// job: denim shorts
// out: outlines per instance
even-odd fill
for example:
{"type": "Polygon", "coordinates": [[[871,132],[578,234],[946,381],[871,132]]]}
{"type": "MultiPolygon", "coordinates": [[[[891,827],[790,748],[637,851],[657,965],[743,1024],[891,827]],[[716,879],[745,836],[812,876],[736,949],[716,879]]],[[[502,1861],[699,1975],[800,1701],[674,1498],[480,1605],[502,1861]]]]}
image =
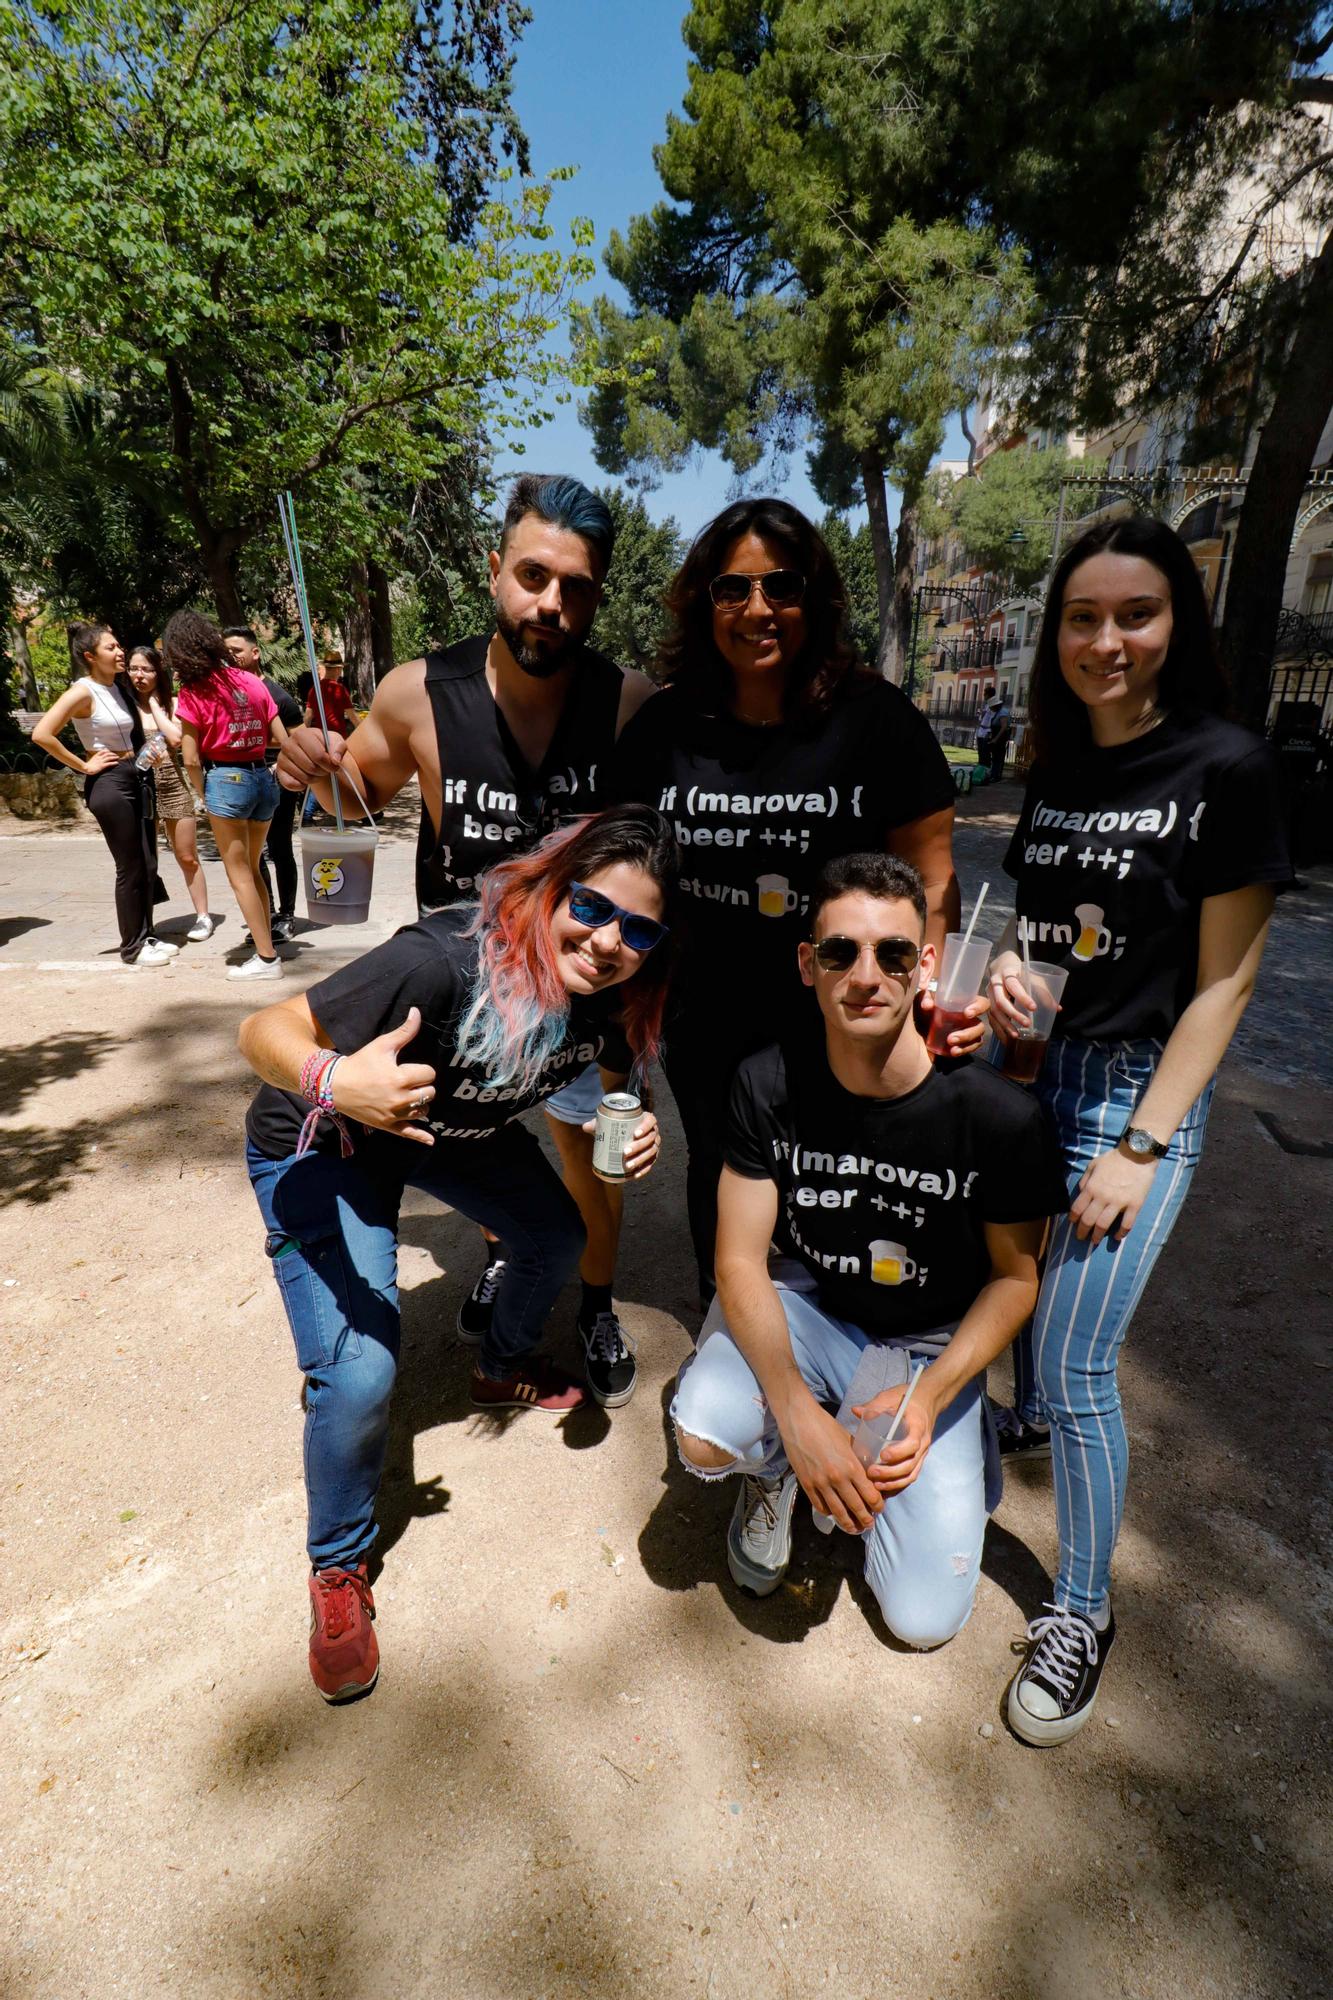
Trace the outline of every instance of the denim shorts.
{"type": "Polygon", "coordinates": [[[211,817],[267,822],[272,819],[279,801],[278,784],[270,768],[263,761],[252,765],[235,766],[215,765],[206,771],[204,799],[205,810],[211,817]]]}
{"type": "Polygon", "coordinates": [[[563,1123],[578,1127],[595,1118],[604,1093],[599,1067],[595,1063],[589,1065],[569,1083],[543,1102],[543,1109],[551,1116],[563,1123]]]}

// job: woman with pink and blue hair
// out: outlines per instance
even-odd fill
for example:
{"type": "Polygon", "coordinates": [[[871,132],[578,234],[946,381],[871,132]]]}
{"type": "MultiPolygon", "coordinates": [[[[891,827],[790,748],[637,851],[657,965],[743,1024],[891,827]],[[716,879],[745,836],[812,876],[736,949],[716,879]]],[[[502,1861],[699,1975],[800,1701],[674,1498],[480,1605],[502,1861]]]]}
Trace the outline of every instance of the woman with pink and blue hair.
{"type": "MultiPolygon", "coordinates": [[[[310,1666],[318,1691],[332,1702],[370,1691],[379,1669],[368,1568],[400,1340],[396,1272],[398,1211],[405,1186],[422,1189],[494,1232],[505,1248],[504,1273],[470,1381],[473,1405],[566,1414],[584,1402],[584,1388],[535,1352],[549,1310],[582,1251],[583,1228],[576,1205],[519,1116],[595,1062],[609,1091],[642,1074],[657,1056],[670,967],[667,922],[676,885],[677,851],[665,819],[645,806],[625,806],[588,819],[489,871],[479,901],[430,914],[301,995],[247,1018],[240,1048],[264,1082],[247,1114],[247,1160],[305,1384],[305,1463],[312,1606],[310,1666]]],[[[657,1123],[649,1112],[638,1121],[624,1154],[627,1178],[646,1175],[660,1151],[657,1123]]],[[[588,1383],[600,1402],[616,1402],[615,1386],[592,1379],[588,1383]]]]}

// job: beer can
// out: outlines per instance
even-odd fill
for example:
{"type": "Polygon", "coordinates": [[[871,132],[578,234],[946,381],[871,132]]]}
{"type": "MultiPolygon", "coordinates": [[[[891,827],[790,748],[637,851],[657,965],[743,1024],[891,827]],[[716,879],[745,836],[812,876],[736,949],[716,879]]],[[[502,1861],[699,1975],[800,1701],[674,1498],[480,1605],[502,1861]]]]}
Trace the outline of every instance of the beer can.
{"type": "Polygon", "coordinates": [[[593,1143],[592,1167],[595,1175],[605,1181],[618,1183],[625,1181],[624,1150],[641,1115],[640,1099],[631,1093],[616,1092],[603,1096],[597,1112],[593,1143]]]}

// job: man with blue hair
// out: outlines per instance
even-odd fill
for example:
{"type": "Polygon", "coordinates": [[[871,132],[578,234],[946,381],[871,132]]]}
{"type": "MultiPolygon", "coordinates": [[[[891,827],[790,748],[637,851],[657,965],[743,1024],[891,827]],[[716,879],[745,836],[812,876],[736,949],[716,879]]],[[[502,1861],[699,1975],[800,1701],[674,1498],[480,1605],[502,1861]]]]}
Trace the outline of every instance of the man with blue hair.
{"type": "MultiPolygon", "coordinates": [[[[369,712],[347,740],[331,731],[327,749],[317,728],[293,728],[277,765],[278,780],[291,791],[308,787],[332,811],[331,772],[341,770],[379,811],[416,775],[422,798],[416,869],[417,903],[422,914],[474,897],[481,877],[493,863],[529,848],[561,822],[607,805],[606,773],[616,735],[654,689],[642,673],[623,670],[586,645],[613,552],[615,526],[606,502],[572,476],[529,473],[515,481],[505,509],[498,546],[488,556],[495,629],[394,668],[378,685],[369,712]]],[[[635,1363],[613,1308],[612,1290],[621,1216],[621,1191],[592,1174],[590,1137],[581,1128],[594,1116],[602,1087],[595,1067],[546,1102],[550,1130],[587,1231],[578,1322],[591,1394],[605,1406],[623,1405],[634,1391],[635,1363]]],[[[486,1266],[458,1315],[459,1333],[478,1345],[488,1326],[503,1264],[503,1245],[488,1241],[486,1266]]],[[[347,785],[340,788],[344,811],[358,812],[347,785]]]]}

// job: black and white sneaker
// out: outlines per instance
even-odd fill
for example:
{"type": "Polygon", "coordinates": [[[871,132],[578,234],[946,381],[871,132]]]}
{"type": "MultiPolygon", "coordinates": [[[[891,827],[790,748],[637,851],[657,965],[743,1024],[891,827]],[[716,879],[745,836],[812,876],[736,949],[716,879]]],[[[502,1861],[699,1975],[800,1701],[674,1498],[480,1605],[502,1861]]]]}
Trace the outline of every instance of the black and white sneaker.
{"type": "Polygon", "coordinates": [[[458,1333],[465,1344],[476,1346],[481,1344],[490,1330],[495,1298],[505,1267],[504,1257],[497,1257],[485,1267],[468,1296],[462,1303],[458,1311],[456,1323],[458,1333]]]}
{"type": "Polygon", "coordinates": [[[288,913],[280,912],[271,917],[271,935],[274,943],[293,941],[295,916],[288,913]]]}
{"type": "Polygon", "coordinates": [[[1031,1424],[1024,1420],[1015,1409],[991,1401],[991,1409],[995,1420],[1001,1459],[1011,1462],[1023,1458],[1035,1460],[1049,1459],[1052,1455],[1050,1430],[1048,1426],[1031,1424]]]}
{"type": "Polygon", "coordinates": [[[1050,1605],[1050,1614],[1030,1622],[1026,1634],[1030,1649],[1025,1665],[1009,1687],[1008,1718],[1011,1728],[1024,1741],[1040,1748],[1062,1743],[1078,1732],[1089,1718],[1095,1705],[1100,1677],[1115,1636],[1114,1614],[1109,1611],[1107,1627],[1100,1632],[1084,1614],[1050,1605]]]}
{"type": "Polygon", "coordinates": [[[602,1311],[589,1323],[579,1320],[576,1325],[585,1350],[585,1379],[595,1400],[604,1407],[618,1407],[628,1402],[636,1387],[637,1369],[633,1350],[614,1311],[602,1311]]]}

